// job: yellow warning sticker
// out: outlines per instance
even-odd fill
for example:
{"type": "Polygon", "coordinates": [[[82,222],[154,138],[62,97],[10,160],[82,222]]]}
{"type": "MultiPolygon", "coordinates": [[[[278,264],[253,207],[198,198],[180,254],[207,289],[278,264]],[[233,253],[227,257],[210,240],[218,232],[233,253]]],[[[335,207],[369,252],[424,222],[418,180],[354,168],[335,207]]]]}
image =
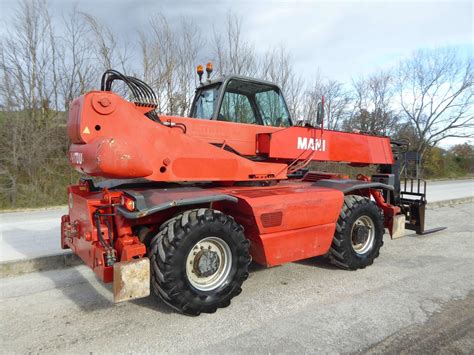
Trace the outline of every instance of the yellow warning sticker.
{"type": "Polygon", "coordinates": [[[90,134],[90,131],[88,127],[86,126],[84,130],[83,131],[84,134],[90,134]]]}

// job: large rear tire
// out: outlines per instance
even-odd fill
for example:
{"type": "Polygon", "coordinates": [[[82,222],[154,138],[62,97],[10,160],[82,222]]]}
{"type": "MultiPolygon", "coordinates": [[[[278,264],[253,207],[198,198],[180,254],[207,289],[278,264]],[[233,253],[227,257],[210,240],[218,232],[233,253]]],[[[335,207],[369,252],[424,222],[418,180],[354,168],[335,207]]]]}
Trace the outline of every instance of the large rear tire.
{"type": "Polygon", "coordinates": [[[158,234],[151,240],[149,254],[151,265],[151,286],[155,294],[162,298],[164,302],[180,312],[190,315],[198,315],[202,313],[213,313],[218,308],[227,307],[230,303],[232,298],[240,294],[242,282],[248,278],[248,266],[251,260],[249,253],[249,242],[243,234],[243,228],[231,217],[215,210],[205,208],[187,211],[174,217],[163,224],[158,234]]]}
{"type": "Polygon", "coordinates": [[[372,264],[379,255],[379,251],[383,244],[383,237],[384,233],[383,218],[381,211],[375,203],[369,199],[358,195],[349,195],[345,196],[343,206],[337,222],[335,235],[329,253],[329,260],[335,265],[341,268],[352,270],[360,269],[372,264]]]}

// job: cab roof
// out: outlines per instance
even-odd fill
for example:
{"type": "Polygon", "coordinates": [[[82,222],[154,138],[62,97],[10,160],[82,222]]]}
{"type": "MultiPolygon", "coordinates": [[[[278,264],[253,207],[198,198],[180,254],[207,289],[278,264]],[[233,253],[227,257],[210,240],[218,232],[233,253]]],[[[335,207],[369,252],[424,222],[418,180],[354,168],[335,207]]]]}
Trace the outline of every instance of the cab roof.
{"type": "MultiPolygon", "coordinates": [[[[273,88],[277,88],[281,93],[281,88],[276,84],[272,82],[264,80],[246,76],[232,74],[234,75],[226,75],[210,80],[205,80],[202,84],[197,87],[198,90],[213,86],[217,84],[228,84],[231,80],[235,80],[244,81],[247,87],[252,87],[251,85],[252,83],[257,84],[253,88],[252,92],[266,91],[269,87],[273,88]],[[256,90],[256,86],[265,86],[260,90],[256,90]]],[[[239,91],[246,91],[241,89],[239,87],[239,91]]]]}

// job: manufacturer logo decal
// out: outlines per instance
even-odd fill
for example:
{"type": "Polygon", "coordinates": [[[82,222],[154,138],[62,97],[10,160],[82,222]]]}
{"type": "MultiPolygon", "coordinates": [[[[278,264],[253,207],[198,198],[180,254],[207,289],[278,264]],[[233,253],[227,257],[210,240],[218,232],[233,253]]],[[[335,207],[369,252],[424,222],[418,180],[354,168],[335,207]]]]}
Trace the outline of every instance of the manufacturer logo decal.
{"type": "Polygon", "coordinates": [[[304,137],[298,137],[297,145],[297,149],[302,150],[307,150],[322,151],[326,151],[326,140],[324,139],[316,139],[304,137]]]}

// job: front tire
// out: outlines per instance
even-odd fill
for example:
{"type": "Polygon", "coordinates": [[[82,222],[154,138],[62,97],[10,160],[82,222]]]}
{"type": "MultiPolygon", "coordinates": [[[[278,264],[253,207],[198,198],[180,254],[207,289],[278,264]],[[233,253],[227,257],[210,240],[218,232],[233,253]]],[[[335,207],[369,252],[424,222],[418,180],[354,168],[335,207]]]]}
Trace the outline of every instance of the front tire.
{"type": "Polygon", "coordinates": [[[190,315],[198,315],[202,313],[213,313],[218,308],[227,307],[230,303],[232,298],[240,294],[242,282],[248,278],[248,266],[251,260],[249,253],[249,242],[243,234],[243,227],[235,222],[233,218],[215,210],[203,208],[184,212],[167,221],[162,225],[158,234],[151,240],[149,254],[151,265],[151,286],[155,294],[162,298],[167,304],[180,312],[190,315]]]}
{"type": "Polygon", "coordinates": [[[372,264],[379,255],[379,251],[383,244],[383,237],[384,233],[383,218],[381,211],[375,203],[369,199],[358,195],[345,195],[343,206],[337,222],[335,235],[329,253],[329,260],[335,265],[341,268],[352,270],[360,269],[372,264]]]}

